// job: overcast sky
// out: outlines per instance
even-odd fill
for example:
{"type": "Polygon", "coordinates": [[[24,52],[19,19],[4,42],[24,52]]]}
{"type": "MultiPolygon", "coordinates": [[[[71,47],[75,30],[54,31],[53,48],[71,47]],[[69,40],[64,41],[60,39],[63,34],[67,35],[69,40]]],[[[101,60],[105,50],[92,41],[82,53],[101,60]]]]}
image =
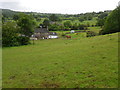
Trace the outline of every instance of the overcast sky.
{"type": "Polygon", "coordinates": [[[55,13],[70,14],[76,14],[89,12],[93,12],[93,11],[97,12],[107,10],[111,10],[115,9],[118,5],[119,0],[0,0],[0,8],[9,9],[19,11],[30,11],[34,12],[47,13],[55,13]]]}

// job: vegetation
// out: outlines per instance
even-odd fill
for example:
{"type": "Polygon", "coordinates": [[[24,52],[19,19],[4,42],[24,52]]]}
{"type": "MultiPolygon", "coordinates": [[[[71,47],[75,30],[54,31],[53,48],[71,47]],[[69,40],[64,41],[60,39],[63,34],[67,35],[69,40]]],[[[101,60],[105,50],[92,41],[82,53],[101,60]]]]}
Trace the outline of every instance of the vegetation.
{"type": "Polygon", "coordinates": [[[29,15],[24,14],[20,14],[20,18],[17,23],[20,27],[20,33],[24,35],[29,37],[33,34],[35,26],[35,22],[33,17],[29,15]]]}
{"type": "MultiPolygon", "coordinates": [[[[104,29],[100,31],[100,34],[105,34],[114,32],[118,32],[119,31],[118,26],[120,26],[115,24],[118,24],[117,16],[119,16],[117,12],[119,12],[119,9],[114,10],[111,14],[110,12],[112,11],[97,12],[99,13],[94,12],[81,14],[72,15],[62,14],[47,14],[32,12],[24,12],[24,14],[19,12],[9,11],[11,10],[4,10],[3,8],[3,15],[2,19],[3,25],[6,22],[14,22],[18,24],[16,25],[20,27],[19,28],[16,32],[23,36],[29,37],[33,34],[34,28],[39,28],[41,26],[46,27],[50,30],[48,31],[62,31],[79,30],[88,30],[88,29],[93,27],[94,28],[99,26],[104,29]],[[113,25],[112,23],[113,19],[115,21],[116,21],[113,25]],[[10,13],[10,16],[6,15],[10,13]]],[[[28,40],[27,44],[29,41],[29,39],[25,38],[27,39],[24,41],[28,40]]],[[[91,36],[89,31],[89,33],[88,36],[91,36]]],[[[94,34],[92,33],[96,34],[93,32],[90,33],[94,34]]],[[[96,30],[95,32],[98,30],[96,28],[96,30]]],[[[20,44],[20,45],[24,45],[24,44],[20,44]]],[[[26,45],[26,42],[25,44],[26,45]]]]}
{"type": "Polygon", "coordinates": [[[16,23],[14,22],[7,22],[3,24],[2,27],[2,31],[3,29],[2,34],[2,45],[5,46],[13,46],[20,45],[18,43],[20,42],[17,41],[18,35],[18,27],[16,23]]]}
{"type": "Polygon", "coordinates": [[[88,31],[86,37],[92,37],[98,35],[96,33],[92,31],[88,31]]]}
{"type": "Polygon", "coordinates": [[[46,27],[48,27],[50,25],[50,21],[47,19],[46,18],[43,22],[43,26],[46,27]]]}
{"type": "Polygon", "coordinates": [[[95,25],[103,27],[106,19],[106,17],[102,19],[98,19],[97,24],[95,25]]]}
{"type": "Polygon", "coordinates": [[[66,21],[65,23],[64,21],[64,26],[70,28],[71,28],[72,24],[71,21],[66,21]]]}
{"type": "Polygon", "coordinates": [[[49,31],[60,31],[60,26],[56,23],[52,24],[49,26],[49,31]]]}
{"type": "Polygon", "coordinates": [[[120,14],[119,11],[120,13],[120,6],[118,7],[114,10],[112,11],[114,12],[110,12],[112,13],[108,16],[106,22],[105,20],[105,24],[102,31],[101,30],[100,34],[107,34],[111,33],[120,32],[120,26],[119,28],[120,25],[119,20],[120,16],[119,18],[120,14]]]}
{"type": "Polygon", "coordinates": [[[59,17],[54,14],[53,14],[48,18],[52,21],[58,21],[59,19],[59,17]]]}
{"type": "Polygon", "coordinates": [[[19,19],[15,19],[18,21],[10,21],[4,22],[2,26],[3,26],[2,36],[3,40],[2,38],[3,42],[1,43],[3,43],[3,47],[9,46],[13,46],[26,45],[30,43],[30,41],[29,37],[33,34],[34,30],[35,22],[33,21],[34,19],[29,15],[24,14],[20,14],[18,15],[19,19]]]}
{"type": "Polygon", "coordinates": [[[51,14],[31,12],[16,12],[9,10],[3,10],[2,20],[3,24],[3,34],[2,32],[3,38],[3,68],[3,88],[117,88],[118,86],[118,46],[117,48],[118,42],[118,33],[115,33],[114,32],[119,32],[120,28],[119,27],[119,19],[120,11],[119,7],[111,12],[111,11],[84,13],[72,15],[62,14],[51,14]],[[54,39],[40,40],[34,41],[34,45],[30,45],[30,37],[33,33],[35,28],[40,28],[40,26],[48,28],[50,32],[56,32],[60,38],[54,39]],[[71,34],[70,30],[74,30],[76,32],[71,34]],[[97,36],[98,33],[102,34],[106,34],[108,35],[101,35],[97,36]],[[66,38],[66,35],[72,38],[66,38]],[[115,34],[108,34],[110,33],[114,33],[115,34]],[[25,45],[27,46],[22,46],[19,45],[25,45]],[[14,47],[16,46],[20,46],[20,47],[14,47]],[[10,47],[12,48],[5,48],[10,47]]]}
{"type": "Polygon", "coordinates": [[[77,34],[79,35],[73,34],[72,39],[62,39],[64,38],[59,39],[41,40],[35,41],[35,45],[30,45],[18,47],[7,48],[3,48],[3,88],[117,88],[118,82],[118,46],[117,48],[118,42],[118,33],[111,34],[107,35],[96,36],[91,38],[88,38],[82,37],[82,33],[77,34]]]}

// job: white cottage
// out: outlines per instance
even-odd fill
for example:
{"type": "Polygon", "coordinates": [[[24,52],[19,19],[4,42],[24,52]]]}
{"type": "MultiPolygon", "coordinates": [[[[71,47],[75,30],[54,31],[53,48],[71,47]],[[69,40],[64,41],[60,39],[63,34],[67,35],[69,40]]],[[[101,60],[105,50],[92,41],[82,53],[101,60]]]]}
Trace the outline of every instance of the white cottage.
{"type": "Polygon", "coordinates": [[[58,38],[58,37],[57,33],[53,32],[49,32],[49,34],[48,38],[51,39],[58,38]]]}

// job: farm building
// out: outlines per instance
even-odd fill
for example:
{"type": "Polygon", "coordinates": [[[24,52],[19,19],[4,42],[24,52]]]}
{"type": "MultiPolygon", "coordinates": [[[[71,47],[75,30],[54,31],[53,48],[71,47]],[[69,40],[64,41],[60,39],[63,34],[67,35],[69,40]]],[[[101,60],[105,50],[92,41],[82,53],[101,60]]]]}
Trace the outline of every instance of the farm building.
{"type": "Polygon", "coordinates": [[[39,39],[47,39],[58,38],[57,33],[53,32],[49,32],[48,28],[39,27],[41,28],[37,28],[34,30],[34,34],[33,37],[39,39]]]}
{"type": "Polygon", "coordinates": [[[49,39],[58,38],[58,36],[56,32],[49,32],[49,36],[48,37],[49,39]]]}
{"type": "Polygon", "coordinates": [[[49,33],[49,32],[48,28],[47,28],[39,27],[41,28],[36,28],[34,32],[34,37],[38,39],[48,39],[49,33]]]}

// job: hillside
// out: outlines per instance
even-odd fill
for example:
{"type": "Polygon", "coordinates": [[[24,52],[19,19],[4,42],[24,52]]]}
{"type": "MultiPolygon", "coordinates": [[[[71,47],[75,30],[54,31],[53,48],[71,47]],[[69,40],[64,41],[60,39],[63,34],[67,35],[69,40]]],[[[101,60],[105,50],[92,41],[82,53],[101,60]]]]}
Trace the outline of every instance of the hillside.
{"type": "Polygon", "coordinates": [[[112,11],[110,10],[106,10],[103,12],[99,11],[101,12],[91,12],[87,13],[73,14],[66,14],[52,13],[47,13],[33,12],[25,12],[15,11],[8,9],[2,9],[2,12],[3,16],[8,17],[13,17],[15,14],[20,13],[30,14],[34,14],[36,16],[40,16],[42,18],[48,18],[50,15],[55,14],[60,17],[66,17],[63,19],[68,20],[69,20],[69,17],[77,17],[77,18],[81,16],[90,14],[94,16],[97,16],[98,14],[98,16],[103,13],[109,13],[112,11]]]}
{"type": "Polygon", "coordinates": [[[19,88],[63,88],[111,88],[117,88],[118,82],[118,33],[113,33],[115,34],[112,34],[97,36],[89,38],[80,37],[69,39],[62,38],[60,39],[39,40],[35,42],[35,45],[30,45],[18,47],[4,48],[3,49],[3,88],[10,88],[14,87],[19,88]]]}

